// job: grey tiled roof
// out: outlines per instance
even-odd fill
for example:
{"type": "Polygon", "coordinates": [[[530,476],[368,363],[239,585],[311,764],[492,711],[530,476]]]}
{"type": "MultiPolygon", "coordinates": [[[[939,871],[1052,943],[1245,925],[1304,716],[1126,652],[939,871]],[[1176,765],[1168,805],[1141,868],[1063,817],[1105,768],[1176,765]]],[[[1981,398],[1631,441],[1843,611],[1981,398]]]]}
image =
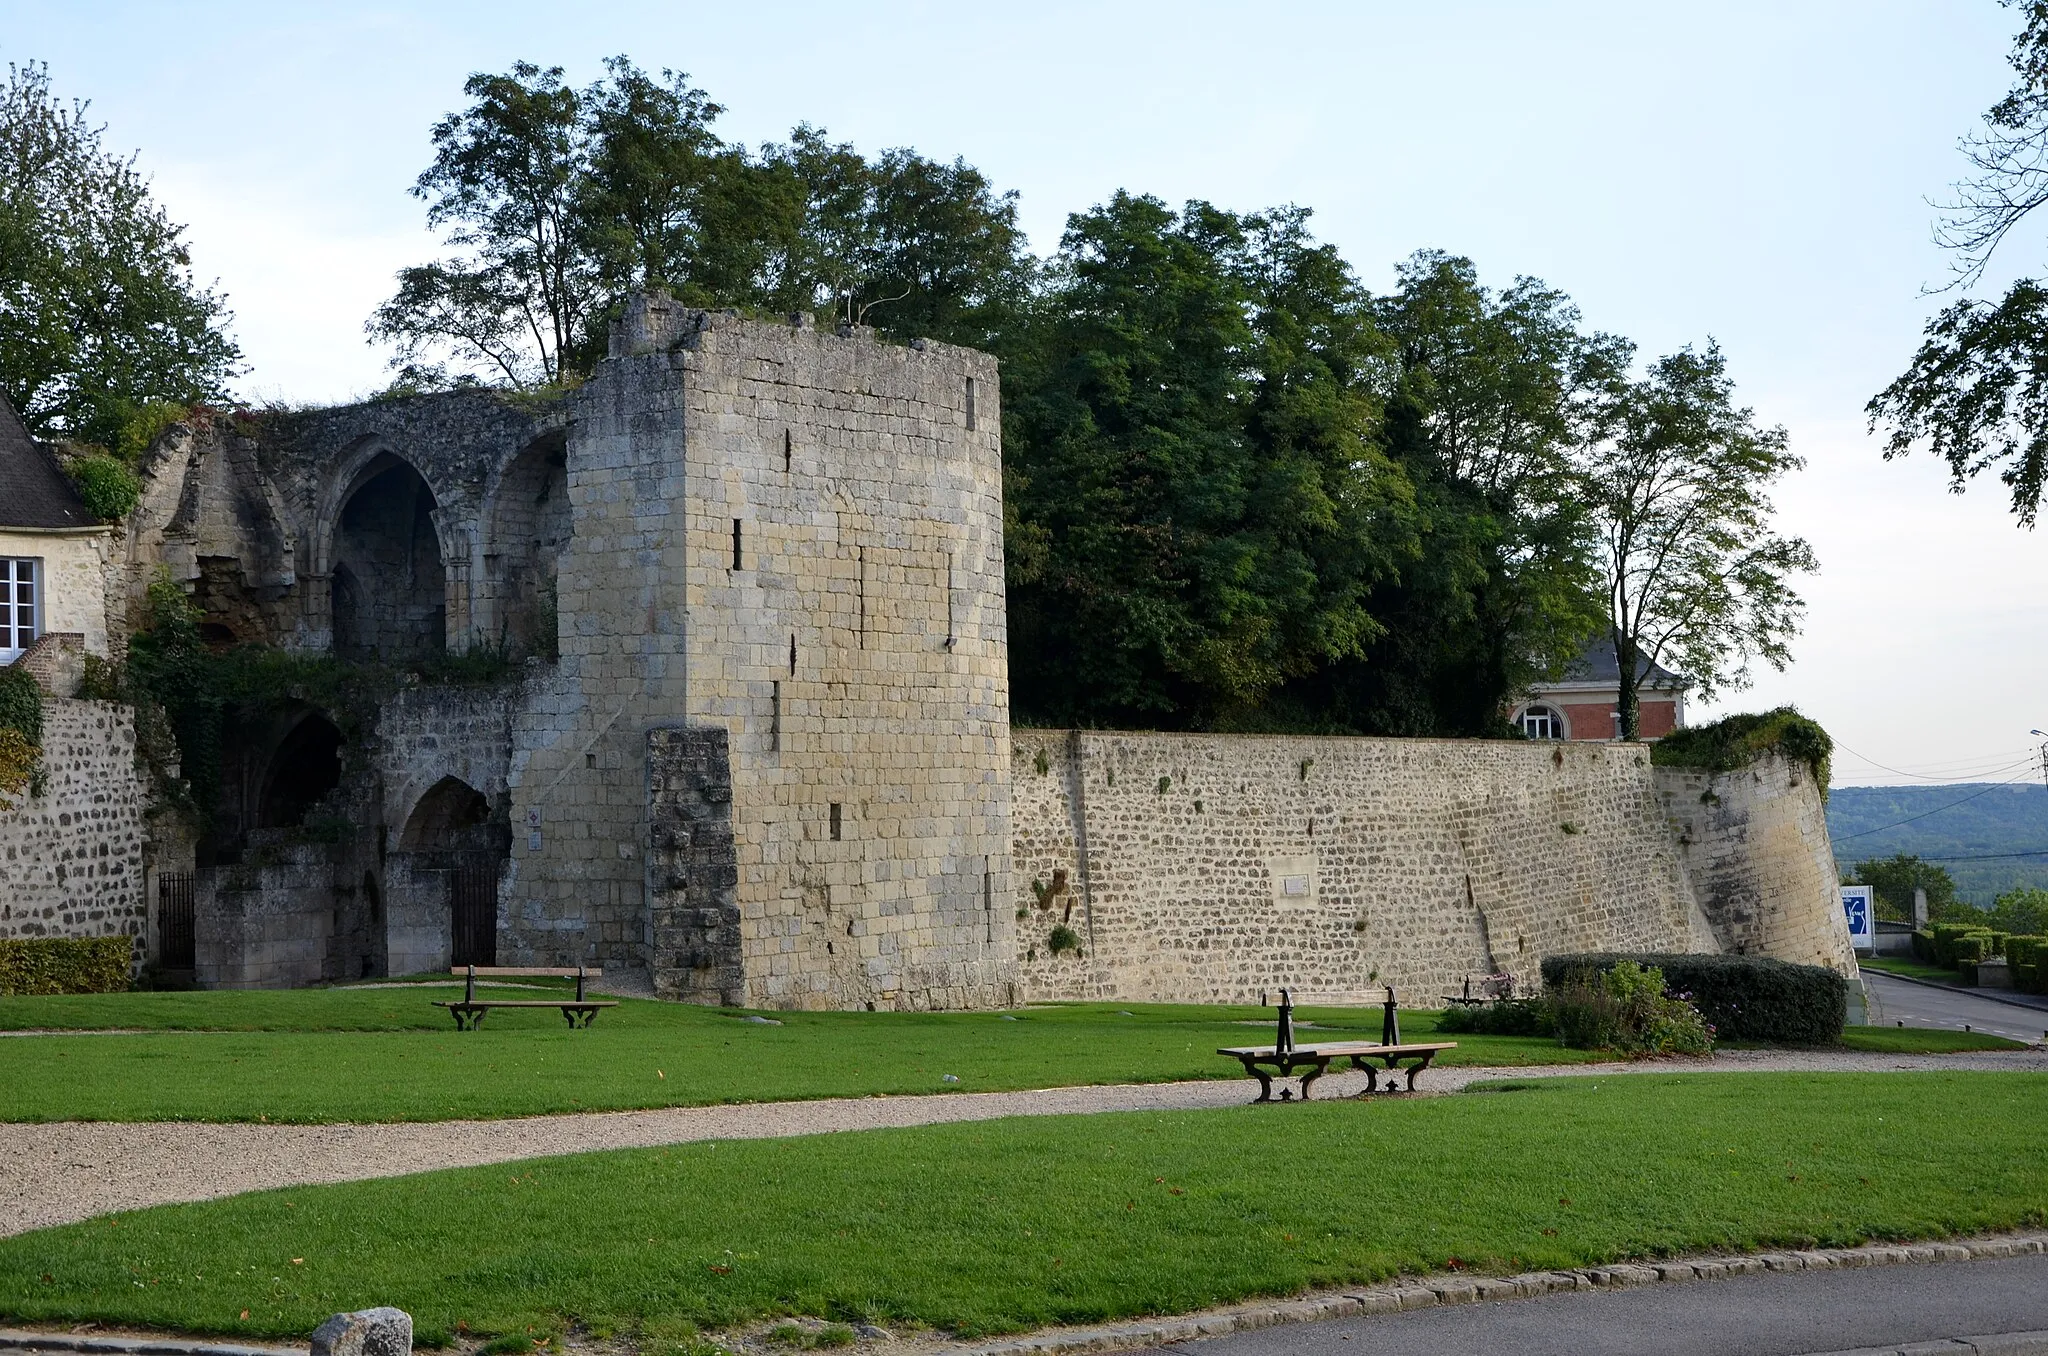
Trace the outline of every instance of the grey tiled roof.
{"type": "Polygon", "coordinates": [[[0,528],[57,529],[97,526],[98,522],[51,457],[30,435],[4,396],[0,394],[0,528]]]}
{"type": "MultiPolygon", "coordinates": [[[[1559,682],[1569,684],[1587,684],[1619,685],[1619,665],[1611,638],[1603,637],[1589,644],[1585,651],[1567,667],[1559,682]]],[[[1639,659],[1639,685],[1645,687],[1670,688],[1690,688],[1690,681],[1660,666],[1639,659]]]]}

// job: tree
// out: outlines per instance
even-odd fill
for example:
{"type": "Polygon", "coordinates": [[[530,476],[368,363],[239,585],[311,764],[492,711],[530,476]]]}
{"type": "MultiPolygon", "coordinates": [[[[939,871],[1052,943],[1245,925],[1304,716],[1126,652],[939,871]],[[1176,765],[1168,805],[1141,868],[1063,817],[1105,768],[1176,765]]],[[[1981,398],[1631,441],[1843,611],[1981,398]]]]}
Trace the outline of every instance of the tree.
{"type": "Polygon", "coordinates": [[[483,364],[514,386],[557,382],[590,341],[587,324],[597,298],[596,278],[575,211],[584,174],[588,140],[578,93],[564,85],[562,68],[518,62],[507,75],[472,74],[463,88],[473,101],[468,109],[445,116],[431,131],[436,157],[411,190],[429,204],[428,225],[447,229],[445,243],[470,253],[400,271],[398,292],[374,313],[368,327],[373,336],[395,343],[408,375],[438,381],[448,374],[434,355],[452,348],[460,361],[483,364]]]}
{"type": "Polygon", "coordinates": [[[1955,904],[1955,885],[1948,871],[1937,863],[1926,862],[1917,856],[1901,853],[1885,859],[1875,859],[1857,863],[1843,882],[1871,885],[1876,899],[1879,917],[1899,921],[1912,921],[1915,890],[1926,890],[1929,919],[1937,919],[1955,904]]]}
{"type": "Polygon", "coordinates": [[[1670,663],[1683,669],[1706,698],[1719,689],[1747,686],[1751,658],[1783,668],[1804,604],[1790,581],[1818,567],[1806,542],[1775,533],[1769,486],[1803,462],[1789,451],[1785,430],[1757,428],[1750,410],[1735,407],[1724,357],[1711,343],[1704,352],[1685,351],[1659,359],[1642,378],[1628,383],[1611,410],[1611,433],[1589,458],[1582,480],[1600,528],[1609,628],[1619,666],[1621,738],[1639,738],[1638,685],[1651,664],[1670,663]]]}
{"type": "MultiPolygon", "coordinates": [[[[1997,467],[2017,519],[2029,528],[2035,523],[2048,470],[2048,287],[2036,278],[2021,278],[1995,303],[1967,298],[1950,303],[1927,323],[1923,343],[1905,372],[1871,400],[1865,409],[1872,429],[1887,428],[1884,458],[1893,460],[1924,444],[1948,464],[1955,492],[1984,470],[1997,467]]],[[[1954,253],[1956,275],[1950,286],[1966,287],[1979,281],[1992,255],[2017,225],[2048,200],[2048,0],[2016,0],[2025,20],[2008,59],[2018,78],[2009,93],[1984,114],[1985,129],[1962,143],[1974,175],[1961,183],[1936,238],[1954,253]]]]}
{"type": "Polygon", "coordinates": [[[605,61],[609,79],[594,83],[581,97],[588,142],[588,162],[580,176],[574,205],[599,284],[615,294],[635,285],[681,290],[698,281],[720,179],[745,172],[745,167],[710,129],[724,108],[690,85],[687,74],[664,69],[657,81],[620,56],[605,61]]]}
{"type": "Polygon", "coordinates": [[[1006,352],[1005,436],[1013,496],[1032,564],[1011,576],[1013,683],[1018,707],[1032,719],[1205,728],[1263,723],[1262,708],[1283,683],[1360,650],[1379,630],[1365,597],[1414,546],[1408,483],[1372,440],[1380,402],[1374,383],[1387,355],[1361,291],[1333,250],[1312,243],[1296,210],[1241,217],[1195,201],[1176,213],[1154,198],[1119,193],[1106,205],[1071,217],[1046,288],[1006,352]]]}
{"type": "Polygon", "coordinates": [[[1373,596],[1387,629],[1362,660],[1333,666],[1328,727],[1411,735],[1476,736],[1501,732],[1510,697],[1577,655],[1600,621],[1594,527],[1576,483],[1575,458],[1597,432],[1599,415],[1629,361],[1630,345],[1609,335],[1583,335],[1570,299],[1534,279],[1520,278],[1499,294],[1481,285],[1471,260],[1423,250],[1400,268],[1398,291],[1375,302],[1374,315],[1399,358],[1381,434],[1387,451],[1415,485],[1422,553],[1373,596]]]}
{"type": "Polygon", "coordinates": [[[689,304],[814,311],[902,336],[993,346],[1030,283],[1031,265],[1016,219],[1015,194],[1000,193],[963,160],[944,165],[902,148],[871,158],[807,125],[755,155],[719,139],[712,128],[723,108],[676,70],[650,76],[622,55],[606,61],[606,76],[579,91],[566,85],[562,70],[518,62],[506,75],[476,74],[464,86],[472,104],[434,126],[436,157],[412,190],[430,203],[429,221],[459,253],[400,272],[397,291],[368,322],[372,337],[394,343],[408,385],[483,379],[528,387],[580,377],[602,356],[607,321],[632,288],[664,288],[689,304]]]}
{"type": "Polygon", "coordinates": [[[225,401],[227,383],[237,370],[241,353],[226,333],[230,317],[222,295],[195,282],[183,228],[170,221],[135,164],[104,149],[105,128],[88,122],[85,102],[64,105],[52,94],[46,65],[8,66],[7,84],[0,91],[0,386],[32,432],[122,448],[127,430],[157,402],[225,401]]]}

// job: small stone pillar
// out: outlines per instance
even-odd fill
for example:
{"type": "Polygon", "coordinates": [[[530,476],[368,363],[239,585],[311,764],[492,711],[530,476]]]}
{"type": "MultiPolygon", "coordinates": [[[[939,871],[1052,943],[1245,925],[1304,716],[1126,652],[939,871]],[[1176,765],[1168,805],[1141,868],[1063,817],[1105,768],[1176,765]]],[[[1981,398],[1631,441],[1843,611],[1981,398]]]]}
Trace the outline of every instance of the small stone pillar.
{"type": "Polygon", "coordinates": [[[409,1356],[412,1350],[413,1324],[409,1313],[393,1307],[380,1307],[333,1315],[314,1332],[311,1341],[311,1356],[409,1356]]]}
{"type": "Polygon", "coordinates": [[[1928,925],[1928,905],[1925,887],[1916,887],[1914,891],[1913,908],[1913,926],[1915,930],[1925,930],[1928,925]]]}

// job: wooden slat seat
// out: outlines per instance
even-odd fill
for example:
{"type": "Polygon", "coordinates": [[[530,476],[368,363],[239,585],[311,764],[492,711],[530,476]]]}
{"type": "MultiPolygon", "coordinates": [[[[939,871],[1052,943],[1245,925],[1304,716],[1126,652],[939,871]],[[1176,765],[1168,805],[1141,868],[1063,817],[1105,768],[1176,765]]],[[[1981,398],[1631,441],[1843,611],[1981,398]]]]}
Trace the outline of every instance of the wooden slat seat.
{"type": "MultiPolygon", "coordinates": [[[[1371,991],[1383,1009],[1382,1034],[1380,1041],[1330,1041],[1303,1043],[1294,1040],[1293,1012],[1296,1005],[1289,989],[1280,990],[1279,1017],[1274,1045],[1220,1048],[1217,1053],[1240,1060],[1247,1074],[1258,1080],[1262,1090],[1256,1102],[1273,1102],[1272,1081],[1275,1074],[1285,1079],[1300,1068],[1300,1094],[1303,1101],[1310,1098],[1312,1086],[1333,1060],[1349,1059],[1353,1067],[1368,1074],[1367,1096],[1379,1091],[1379,1073],[1370,1062],[1377,1059],[1390,1074],[1406,1059],[1405,1091],[1414,1092],[1416,1077],[1431,1064],[1438,1052],[1456,1047],[1456,1042],[1410,1043],[1401,1040],[1396,995],[1391,987],[1371,991]]],[[[1292,1100],[1292,1090],[1283,1088],[1280,1100],[1292,1100]]]]}
{"type": "Polygon", "coordinates": [[[601,1009],[618,1006],[617,1000],[592,1000],[585,997],[585,980],[591,977],[601,977],[602,969],[579,967],[451,967],[450,974],[466,974],[465,998],[458,1001],[435,1000],[434,1005],[449,1010],[459,1030],[474,1030],[491,1010],[499,1008],[557,1008],[571,1028],[588,1027],[601,1009]],[[478,975],[505,977],[574,977],[577,982],[574,1000],[502,999],[477,999],[474,993],[478,975]]]}
{"type": "MultiPolygon", "coordinates": [[[[1405,1069],[1405,1091],[1414,1092],[1416,1076],[1429,1067],[1438,1052],[1456,1047],[1457,1042],[1389,1044],[1362,1042],[1333,1042],[1294,1046],[1283,1053],[1273,1046],[1219,1048],[1218,1053],[1239,1059],[1248,1074],[1259,1080],[1262,1089],[1258,1102],[1272,1101],[1272,1075],[1264,1065],[1282,1077],[1293,1076],[1295,1069],[1307,1070],[1300,1075],[1301,1098],[1309,1099],[1313,1083],[1325,1073],[1332,1060],[1349,1059],[1353,1067],[1368,1074],[1367,1096],[1379,1091],[1378,1072],[1370,1061],[1380,1060],[1386,1072],[1394,1073],[1403,1060],[1411,1061],[1405,1069]]],[[[1289,1100],[1289,1090],[1283,1089],[1282,1100],[1289,1100]]]]}

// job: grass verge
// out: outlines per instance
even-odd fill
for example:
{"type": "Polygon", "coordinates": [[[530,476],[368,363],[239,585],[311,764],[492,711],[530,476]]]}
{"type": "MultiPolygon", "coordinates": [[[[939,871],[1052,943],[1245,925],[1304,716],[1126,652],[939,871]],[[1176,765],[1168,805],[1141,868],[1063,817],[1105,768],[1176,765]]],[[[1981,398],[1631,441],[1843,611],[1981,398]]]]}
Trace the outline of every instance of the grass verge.
{"type": "Polygon", "coordinates": [[[1937,1029],[1862,1026],[1846,1028],[1842,1043],[1844,1048],[1865,1052],[1891,1054],[1940,1054],[1976,1051],[2009,1051],[2027,1049],[2027,1044],[1988,1034],[1937,1029]]]}
{"type": "Polygon", "coordinates": [[[1860,969],[1909,978],[1924,980],[1953,987],[1961,987],[1959,973],[1954,969],[1929,964],[1908,957],[1885,956],[1881,957],[1859,957],[1858,964],[1860,969]]]}
{"type": "Polygon", "coordinates": [[[1450,1267],[1511,1271],[1709,1250],[1838,1245],[2040,1225],[2048,1216],[2048,1143],[2038,1133],[2048,1075],[1932,1073],[1913,1076],[1756,1074],[1533,1080],[1451,1098],[1277,1105],[1208,1112],[1046,1118],[605,1153],[163,1207],[0,1240],[0,1315],[19,1322],[106,1322],[251,1337],[302,1337],[329,1313],[381,1303],[408,1309],[429,1344],[457,1333],[559,1332],[572,1322],[626,1333],[797,1315],[931,1325],[969,1335],[1159,1312],[1450,1267]],[[1971,1170],[1953,1171],[1964,1144],[1971,1170]]]}

